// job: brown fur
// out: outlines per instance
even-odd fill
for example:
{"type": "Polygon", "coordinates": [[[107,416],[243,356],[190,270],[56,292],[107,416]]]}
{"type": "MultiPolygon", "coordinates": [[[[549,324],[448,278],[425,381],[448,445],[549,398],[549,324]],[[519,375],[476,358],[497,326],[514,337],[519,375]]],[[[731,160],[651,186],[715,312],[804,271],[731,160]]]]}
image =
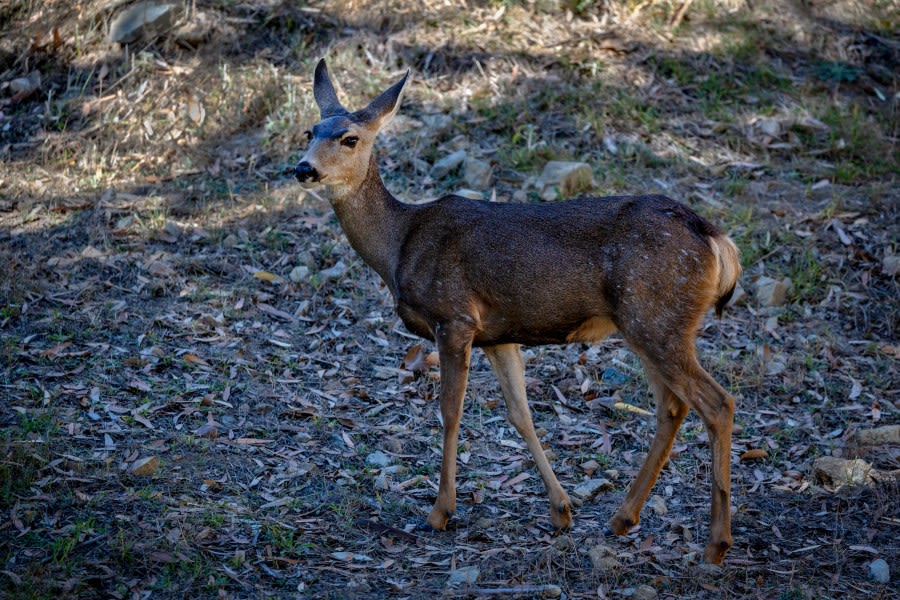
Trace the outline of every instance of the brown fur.
{"type": "Polygon", "coordinates": [[[299,179],[322,181],[330,188],[332,205],[352,246],[383,278],[397,302],[398,312],[410,332],[437,341],[441,362],[440,404],[445,429],[439,493],[427,524],[442,530],[456,506],[455,487],[457,437],[472,347],[483,347],[500,382],[511,420],[530,448],[550,496],[552,522],[560,528],[571,525],[571,502],[554,475],[535,434],[526,397],[519,345],[597,341],[617,330],[642,360],[657,404],[658,429],[648,455],[620,510],[611,520],[612,530],[621,534],[638,523],[640,510],[659,474],[688,408],[696,410],[708,428],[713,457],[712,523],[705,558],[720,563],[730,545],[730,445],[734,400],[702,369],[696,359],[694,339],[702,317],[712,306],[720,313],[741,274],[737,249],[727,236],[683,204],[662,196],[587,198],[551,204],[488,204],[451,195],[426,205],[401,204],[384,187],[371,152],[377,132],[398,109],[405,78],[362,110],[351,114],[338,104],[323,62],[316,69],[315,94],[323,114],[308,151],[297,169],[299,179]],[[349,134],[359,139],[354,148],[341,143],[349,134]]]}

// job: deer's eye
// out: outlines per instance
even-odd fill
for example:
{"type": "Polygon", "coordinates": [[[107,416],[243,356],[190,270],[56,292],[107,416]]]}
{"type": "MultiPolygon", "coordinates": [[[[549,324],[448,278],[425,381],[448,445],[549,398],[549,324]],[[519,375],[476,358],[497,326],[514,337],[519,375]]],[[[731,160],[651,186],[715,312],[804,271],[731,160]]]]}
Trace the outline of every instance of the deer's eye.
{"type": "Polygon", "coordinates": [[[358,136],[348,136],[341,139],[340,144],[350,148],[354,148],[359,140],[358,136]]]}
{"type": "Polygon", "coordinates": [[[308,141],[310,141],[313,139],[313,135],[311,131],[310,130],[306,130],[305,132],[304,130],[304,135],[305,135],[308,141]]]}

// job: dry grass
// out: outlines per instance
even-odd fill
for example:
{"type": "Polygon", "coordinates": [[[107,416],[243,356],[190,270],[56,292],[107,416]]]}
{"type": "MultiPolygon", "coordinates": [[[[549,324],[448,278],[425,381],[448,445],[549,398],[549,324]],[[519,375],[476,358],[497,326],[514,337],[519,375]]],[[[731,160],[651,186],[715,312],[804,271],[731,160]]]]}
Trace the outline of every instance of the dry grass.
{"type": "Polygon", "coordinates": [[[12,597],[282,597],[412,597],[486,595],[495,590],[554,583],[569,597],[626,597],[643,584],[668,597],[889,598],[896,592],[867,578],[868,562],[884,557],[897,579],[900,512],[896,482],[836,493],[812,479],[811,462],[820,455],[863,456],[884,472],[898,469],[897,447],[855,448],[854,431],[898,420],[898,281],[885,270],[884,257],[900,253],[897,175],[899,20],[893,4],[693,2],[678,28],[671,27],[681,4],[665,2],[360,2],[198,1],[187,25],[124,49],[103,38],[115,3],[17,0],[0,6],[0,383],[0,594],[12,597]],[[299,191],[284,173],[303,149],[303,132],[315,118],[309,82],[314,62],[324,54],[349,106],[364,102],[411,66],[414,76],[400,119],[380,143],[380,161],[389,187],[406,200],[430,199],[463,186],[457,174],[435,182],[426,177],[432,162],[458,147],[495,165],[491,194],[499,201],[537,201],[533,179],[550,158],[584,159],[594,167],[598,193],[660,192],[683,199],[730,231],[745,255],[745,289],[761,276],[790,277],[796,286],[786,307],[759,307],[751,294],[705,328],[699,344],[708,369],[738,397],[734,476],[735,548],[720,571],[694,564],[708,518],[708,451],[700,421],[689,419],[656,489],[669,508],[663,516],[646,508],[640,529],[624,539],[602,539],[602,532],[650,442],[652,422],[590,401],[610,397],[650,409],[636,360],[614,339],[595,347],[538,348],[528,364],[535,417],[564,487],[571,490],[589,475],[583,466],[593,460],[617,488],[579,506],[574,531],[561,536],[550,530],[541,483],[503,412],[484,357],[475,358],[463,426],[459,516],[451,532],[431,535],[414,531],[434,500],[440,444],[436,369],[413,375],[401,367],[411,346],[385,289],[352,252],[326,206],[299,191]],[[478,591],[445,589],[451,569],[478,567],[478,591]],[[600,542],[615,550],[621,567],[598,572],[587,555],[600,542]],[[15,97],[8,84],[37,70],[42,84],[31,96],[15,97]],[[132,474],[134,461],[155,455],[161,464],[151,476],[132,474]],[[736,461],[748,449],[766,449],[766,461],[736,461]],[[387,469],[366,461],[377,450],[392,457],[387,469]]]}

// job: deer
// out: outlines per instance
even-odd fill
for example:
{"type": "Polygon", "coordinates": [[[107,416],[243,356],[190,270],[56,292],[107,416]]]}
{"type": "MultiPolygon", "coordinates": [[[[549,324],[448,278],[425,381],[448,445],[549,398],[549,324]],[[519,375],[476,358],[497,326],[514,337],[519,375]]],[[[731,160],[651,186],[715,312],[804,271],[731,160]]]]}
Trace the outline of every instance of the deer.
{"type": "Polygon", "coordinates": [[[641,510],[669,456],[676,435],[690,408],[698,414],[707,431],[711,453],[711,519],[703,560],[720,565],[731,545],[730,456],[735,400],[698,363],[695,341],[704,314],[713,307],[718,318],[731,298],[741,271],[739,251],[731,239],[689,207],[662,195],[587,197],[544,203],[490,202],[449,195],[423,203],[401,203],[383,184],[373,148],[377,135],[397,114],[410,71],[361,109],[350,113],[339,100],[323,58],[314,71],[313,94],[321,120],[305,133],[309,144],[293,171],[301,186],[322,188],[353,250],[379,275],[394,299],[399,317],[411,333],[436,343],[439,359],[439,408],[443,431],[438,493],[424,526],[436,531],[444,530],[455,512],[458,438],[473,347],[482,349],[498,380],[510,422],[526,443],[550,499],[550,522],[560,531],[571,527],[573,504],[556,477],[535,430],[526,394],[522,346],[597,342],[617,331],[640,360],[656,405],[656,430],[644,461],[605,533],[624,535],[639,523],[641,510]]]}

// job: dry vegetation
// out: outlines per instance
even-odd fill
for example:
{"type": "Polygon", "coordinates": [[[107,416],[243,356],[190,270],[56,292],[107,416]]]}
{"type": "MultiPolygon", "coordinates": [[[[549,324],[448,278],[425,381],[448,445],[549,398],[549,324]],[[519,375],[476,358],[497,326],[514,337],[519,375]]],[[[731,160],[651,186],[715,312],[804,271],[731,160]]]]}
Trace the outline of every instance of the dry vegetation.
{"type": "Polygon", "coordinates": [[[107,42],[107,28],[124,3],[106,0],[9,0],[0,8],[0,597],[326,597],[533,596],[552,583],[568,597],[895,598],[900,568],[900,493],[891,472],[900,468],[897,446],[861,447],[854,442],[858,430],[900,422],[900,288],[892,256],[900,253],[900,206],[897,189],[900,43],[897,2],[604,1],[330,2],[196,0],[172,27],[124,47],[107,42]],[[708,450],[700,421],[688,418],[640,528],[626,538],[604,539],[602,532],[649,444],[654,424],[636,409],[653,410],[636,360],[616,338],[596,346],[532,348],[528,370],[536,423],[565,487],[602,475],[615,485],[579,506],[573,531],[560,535],[550,529],[542,484],[506,415],[483,355],[475,358],[461,437],[460,511],[451,532],[417,532],[435,495],[440,446],[436,367],[397,321],[388,292],[349,247],[325,203],[300,191],[285,172],[303,149],[303,130],[315,119],[310,82],[313,64],[324,54],[348,104],[356,107],[410,66],[414,78],[395,126],[380,142],[380,162],[389,187],[406,200],[430,199],[463,186],[459,172],[435,181],[427,175],[434,161],[459,148],[494,167],[486,197],[502,202],[540,202],[533,182],[547,159],[582,159],[594,168],[596,194],[661,192],[684,200],[732,233],[745,257],[744,293],[720,321],[707,320],[699,343],[705,365],[737,398],[734,481],[735,546],[722,569],[696,565],[708,519],[708,450]],[[811,464],[821,456],[862,457],[882,473],[872,484],[838,490],[815,479],[811,464]],[[785,305],[761,307],[754,285],[763,276],[794,282],[785,305]],[[885,585],[868,578],[868,564],[878,557],[888,562],[894,582],[885,585]],[[600,543],[613,550],[617,562],[597,569],[589,552],[600,543]],[[475,570],[476,584],[449,589],[447,578],[475,570]]]}

